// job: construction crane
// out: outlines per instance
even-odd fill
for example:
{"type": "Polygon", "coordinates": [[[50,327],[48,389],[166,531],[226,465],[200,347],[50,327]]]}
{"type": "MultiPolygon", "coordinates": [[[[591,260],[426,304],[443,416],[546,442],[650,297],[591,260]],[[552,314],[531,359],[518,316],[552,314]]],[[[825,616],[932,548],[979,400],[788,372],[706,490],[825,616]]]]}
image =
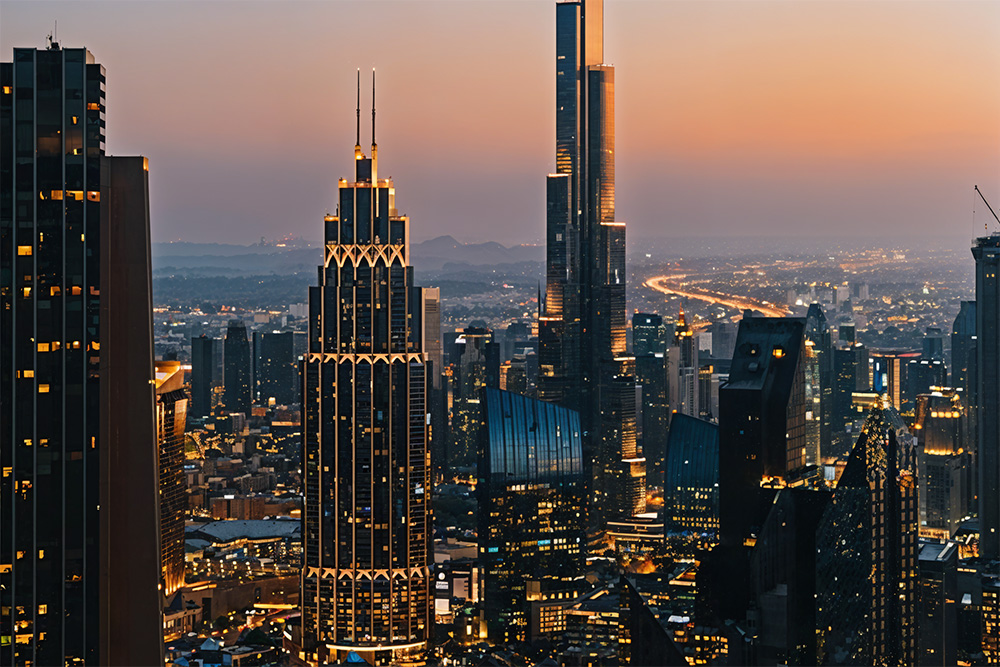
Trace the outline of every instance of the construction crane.
{"type": "Polygon", "coordinates": [[[980,197],[987,206],[993,216],[997,221],[1000,225],[1000,218],[997,214],[992,208],[981,191],[979,190],[978,185],[974,186],[975,192],[979,194],[980,197]]]}

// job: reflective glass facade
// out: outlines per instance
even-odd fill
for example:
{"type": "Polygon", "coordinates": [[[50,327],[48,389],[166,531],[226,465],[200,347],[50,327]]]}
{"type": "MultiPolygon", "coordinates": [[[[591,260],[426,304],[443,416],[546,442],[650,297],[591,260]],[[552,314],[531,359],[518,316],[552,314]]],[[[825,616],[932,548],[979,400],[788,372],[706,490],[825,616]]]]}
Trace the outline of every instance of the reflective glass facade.
{"type": "Polygon", "coordinates": [[[668,437],[664,497],[665,522],[668,528],[680,531],[688,530],[703,533],[717,533],[719,522],[719,427],[715,424],[682,414],[673,416],[668,437]]]}
{"type": "Polygon", "coordinates": [[[979,467],[979,480],[980,554],[989,559],[1000,559],[1000,233],[976,239],[972,252],[976,261],[976,401],[978,437],[977,460],[979,467]]]}
{"type": "Polygon", "coordinates": [[[367,159],[356,146],[356,181],[339,181],[337,215],[326,215],[325,257],[318,286],[310,288],[309,350],[304,359],[304,562],[302,583],[303,631],[305,646],[336,662],[354,649],[372,664],[385,664],[402,653],[425,649],[432,623],[429,589],[431,557],[430,460],[427,439],[427,419],[422,290],[414,285],[408,254],[408,219],[396,213],[393,181],[377,178],[376,145],[367,159]]]}
{"type": "Polygon", "coordinates": [[[586,496],[580,418],[577,412],[517,394],[487,387],[482,392],[484,425],[478,464],[479,530],[486,624],[489,640],[496,643],[528,639],[528,582],[534,580],[571,580],[580,574],[583,564],[585,500],[586,496]]]}
{"type": "Polygon", "coordinates": [[[185,458],[184,447],[188,398],[184,388],[184,374],[178,362],[156,362],[156,420],[158,451],[158,459],[162,577],[164,596],[171,596],[184,585],[185,543],[184,530],[187,507],[186,480],[183,468],[185,458]]]}
{"type": "Polygon", "coordinates": [[[230,320],[224,342],[224,402],[226,411],[230,413],[242,413],[249,416],[251,405],[251,394],[252,372],[250,349],[250,345],[245,324],[240,320],[230,320]]]}

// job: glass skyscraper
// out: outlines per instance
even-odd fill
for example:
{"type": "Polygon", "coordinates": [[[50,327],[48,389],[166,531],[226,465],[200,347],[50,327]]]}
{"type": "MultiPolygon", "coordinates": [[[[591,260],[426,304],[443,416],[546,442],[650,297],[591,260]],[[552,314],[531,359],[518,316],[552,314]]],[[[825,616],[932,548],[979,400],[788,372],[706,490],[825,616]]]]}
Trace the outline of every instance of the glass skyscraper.
{"type": "Polygon", "coordinates": [[[13,62],[0,63],[0,665],[112,664],[163,664],[160,591],[159,511],[153,363],[148,181],[146,158],[105,156],[105,70],[85,48],[63,49],[53,42],[48,49],[15,48],[13,62]]]}
{"type": "Polygon", "coordinates": [[[528,586],[530,581],[540,581],[540,587],[569,587],[582,568],[585,535],[582,522],[585,505],[580,419],[576,412],[517,394],[492,388],[481,390],[484,420],[478,463],[479,531],[479,554],[484,586],[484,613],[489,640],[497,644],[528,640],[528,586]]]}
{"type": "Polygon", "coordinates": [[[978,436],[977,461],[979,468],[979,492],[980,554],[990,560],[1000,559],[1000,233],[976,239],[972,252],[976,262],[976,387],[974,408],[978,415],[977,424],[978,436]]]}
{"type": "Polygon", "coordinates": [[[415,286],[409,259],[408,218],[397,214],[393,181],[377,177],[377,147],[373,140],[371,157],[363,156],[359,141],[355,148],[355,181],[339,180],[337,214],[325,216],[325,263],[319,270],[319,285],[310,289],[309,348],[304,360],[303,412],[304,554],[302,577],[302,622],[304,647],[315,659],[337,662],[354,650],[372,664],[383,664],[426,649],[433,621],[429,593],[431,556],[430,465],[428,445],[422,290],[415,286]]]}
{"type": "Polygon", "coordinates": [[[556,172],[547,181],[547,271],[545,304],[540,313],[539,350],[539,398],[580,411],[582,421],[585,475],[593,481],[588,523],[596,533],[603,530],[608,520],[645,511],[645,464],[636,441],[636,420],[634,359],[626,355],[625,272],[625,225],[615,220],[614,127],[614,68],[603,64],[603,0],[575,0],[556,3],[556,172]]]}

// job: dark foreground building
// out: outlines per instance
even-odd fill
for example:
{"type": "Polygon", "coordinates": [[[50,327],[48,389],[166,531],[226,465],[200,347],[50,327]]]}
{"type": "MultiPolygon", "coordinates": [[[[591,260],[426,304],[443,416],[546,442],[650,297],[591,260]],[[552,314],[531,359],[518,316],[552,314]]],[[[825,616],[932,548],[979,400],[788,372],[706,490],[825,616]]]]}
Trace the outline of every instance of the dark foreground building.
{"type": "Polygon", "coordinates": [[[54,42],[48,50],[14,49],[14,62],[0,64],[0,665],[155,665],[163,662],[155,416],[147,163],[146,158],[105,156],[105,70],[86,49],[62,49],[54,42]]]}
{"type": "Polygon", "coordinates": [[[1000,233],[976,239],[972,252],[976,262],[976,302],[975,306],[976,328],[976,391],[974,407],[977,411],[979,487],[980,552],[983,557],[992,560],[1000,559],[1000,233]]]}
{"type": "Polygon", "coordinates": [[[481,392],[484,422],[478,463],[479,533],[480,538],[479,555],[483,579],[485,619],[489,640],[496,644],[528,640],[529,582],[538,582],[539,591],[568,588],[576,577],[582,574],[585,533],[580,518],[585,510],[586,494],[583,472],[580,418],[576,412],[514,393],[485,387],[481,392]]]}
{"type": "Polygon", "coordinates": [[[304,551],[302,574],[302,627],[304,648],[316,659],[338,662],[354,650],[371,664],[386,664],[426,650],[433,621],[429,591],[431,558],[430,467],[426,420],[427,409],[421,289],[415,286],[409,259],[408,218],[397,214],[393,181],[377,177],[377,147],[373,138],[371,157],[363,156],[359,142],[355,149],[355,181],[339,180],[337,215],[325,217],[325,263],[319,270],[319,285],[310,289],[309,350],[305,357],[303,400],[304,551]]]}

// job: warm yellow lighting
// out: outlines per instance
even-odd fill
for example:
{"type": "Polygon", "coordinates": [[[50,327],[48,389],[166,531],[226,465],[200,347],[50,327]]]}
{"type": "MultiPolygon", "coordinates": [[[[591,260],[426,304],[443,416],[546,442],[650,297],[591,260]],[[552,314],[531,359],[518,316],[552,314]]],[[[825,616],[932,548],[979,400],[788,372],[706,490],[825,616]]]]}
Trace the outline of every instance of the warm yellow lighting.
{"type": "Polygon", "coordinates": [[[50,388],[48,384],[39,384],[38,387],[38,393],[49,393],[50,388]]]}
{"type": "Polygon", "coordinates": [[[33,252],[32,246],[28,245],[19,245],[17,251],[18,256],[31,256],[33,252]]]}
{"type": "Polygon", "coordinates": [[[779,359],[785,356],[785,353],[782,347],[774,347],[772,351],[773,357],[779,359]]]}
{"type": "Polygon", "coordinates": [[[49,197],[53,200],[62,200],[64,194],[62,190],[52,190],[49,197]]]}
{"type": "Polygon", "coordinates": [[[100,110],[100,105],[97,103],[88,103],[87,106],[87,110],[100,110]]]}

